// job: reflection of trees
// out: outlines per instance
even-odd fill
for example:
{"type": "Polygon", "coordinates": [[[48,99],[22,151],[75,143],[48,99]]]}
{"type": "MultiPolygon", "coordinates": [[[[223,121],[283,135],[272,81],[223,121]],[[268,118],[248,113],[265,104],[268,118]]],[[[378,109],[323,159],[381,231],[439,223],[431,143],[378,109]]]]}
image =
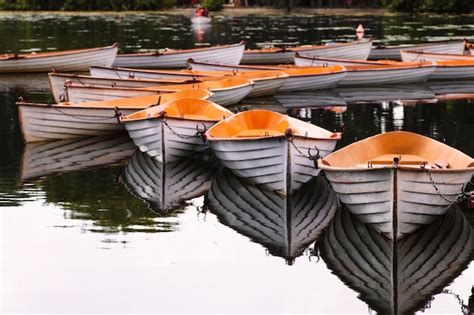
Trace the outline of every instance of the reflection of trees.
{"type": "MultiPolygon", "coordinates": [[[[65,216],[69,219],[87,221],[91,223],[86,229],[93,232],[107,233],[128,232],[168,232],[176,229],[177,223],[164,218],[157,217],[155,213],[151,212],[143,202],[131,196],[123,185],[119,183],[117,179],[119,172],[117,167],[89,171],[75,172],[59,176],[48,177],[38,184],[45,193],[46,202],[59,205],[67,211],[65,216]]],[[[176,217],[180,211],[169,214],[169,217],[176,217]]]]}

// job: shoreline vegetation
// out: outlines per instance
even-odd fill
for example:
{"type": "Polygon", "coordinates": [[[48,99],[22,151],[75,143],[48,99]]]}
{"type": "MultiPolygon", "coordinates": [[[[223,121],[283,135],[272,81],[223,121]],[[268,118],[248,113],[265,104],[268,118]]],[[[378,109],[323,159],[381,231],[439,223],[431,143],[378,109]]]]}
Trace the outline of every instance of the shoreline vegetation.
{"type": "MultiPolygon", "coordinates": [[[[67,15],[90,16],[107,14],[108,15],[142,15],[151,14],[180,15],[191,16],[196,9],[192,7],[174,7],[165,9],[151,10],[127,10],[123,11],[107,10],[81,11],[49,10],[0,10],[0,16],[13,15],[67,15]]],[[[291,9],[291,14],[305,16],[313,15],[326,16],[385,16],[407,14],[403,12],[396,12],[382,8],[321,8],[295,7],[291,9]]],[[[218,12],[214,12],[214,15],[231,16],[266,15],[272,15],[276,16],[283,15],[288,15],[287,8],[259,7],[225,7],[218,12]]],[[[438,13],[428,12],[420,12],[421,15],[428,14],[432,15],[438,13]]],[[[465,15],[474,15],[474,11],[465,15]]]]}
{"type": "Polygon", "coordinates": [[[199,3],[210,10],[215,11],[227,11],[223,14],[239,12],[255,12],[273,14],[303,13],[326,14],[343,13],[349,11],[353,13],[367,12],[388,14],[390,12],[428,13],[471,13],[474,9],[474,1],[470,0],[348,0],[100,0],[0,0],[0,12],[37,12],[41,11],[56,12],[118,12],[122,13],[135,12],[161,12],[173,14],[177,14],[176,11],[182,11],[193,10],[199,3]]]}

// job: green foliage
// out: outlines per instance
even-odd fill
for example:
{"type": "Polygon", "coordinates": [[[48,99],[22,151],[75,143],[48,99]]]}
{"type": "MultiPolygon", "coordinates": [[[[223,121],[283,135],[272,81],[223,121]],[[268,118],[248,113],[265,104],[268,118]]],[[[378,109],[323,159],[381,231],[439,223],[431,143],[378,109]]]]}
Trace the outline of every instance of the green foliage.
{"type": "Polygon", "coordinates": [[[117,11],[132,10],[153,10],[176,5],[176,0],[0,0],[0,9],[9,10],[54,10],[77,11],[109,10],[117,11]]]}
{"type": "Polygon", "coordinates": [[[474,8],[474,4],[471,0],[408,0],[381,0],[384,7],[394,11],[407,12],[469,12],[474,8]]]}
{"type": "Polygon", "coordinates": [[[224,0],[203,0],[202,5],[203,3],[203,7],[204,7],[210,11],[218,11],[222,9],[224,4],[224,0]]]}

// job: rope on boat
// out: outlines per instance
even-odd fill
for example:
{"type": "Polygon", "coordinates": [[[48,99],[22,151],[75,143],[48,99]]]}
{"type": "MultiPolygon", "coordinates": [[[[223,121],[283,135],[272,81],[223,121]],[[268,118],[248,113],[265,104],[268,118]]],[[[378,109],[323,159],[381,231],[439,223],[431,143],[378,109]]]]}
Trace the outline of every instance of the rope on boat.
{"type": "Polygon", "coordinates": [[[206,141],[206,137],[205,132],[206,134],[207,129],[206,125],[203,123],[201,123],[203,127],[201,130],[197,124],[196,126],[196,133],[193,135],[189,135],[181,134],[176,131],[169,125],[165,119],[163,119],[163,122],[165,126],[169,129],[171,133],[181,139],[185,140],[189,140],[195,138],[201,138],[204,143],[206,141]]]}
{"type": "Polygon", "coordinates": [[[428,176],[430,181],[436,192],[440,197],[451,205],[453,205],[457,203],[459,203],[465,200],[469,200],[471,198],[469,193],[465,191],[465,187],[467,187],[467,185],[461,189],[461,192],[456,199],[457,200],[452,200],[442,193],[438,187],[432,176],[432,174],[431,170],[427,167],[426,163],[422,163],[420,166],[421,169],[426,172],[428,176]]]}
{"type": "Polygon", "coordinates": [[[288,141],[294,148],[298,153],[300,155],[304,157],[310,159],[308,160],[313,161],[315,168],[318,169],[318,161],[321,157],[320,155],[320,151],[316,145],[315,144],[314,149],[310,147],[308,147],[307,151],[307,155],[303,152],[301,150],[295,143],[294,140],[294,136],[293,132],[291,128],[289,128],[285,131],[285,135],[288,141]],[[312,154],[312,150],[316,150],[316,154],[312,154]]]}

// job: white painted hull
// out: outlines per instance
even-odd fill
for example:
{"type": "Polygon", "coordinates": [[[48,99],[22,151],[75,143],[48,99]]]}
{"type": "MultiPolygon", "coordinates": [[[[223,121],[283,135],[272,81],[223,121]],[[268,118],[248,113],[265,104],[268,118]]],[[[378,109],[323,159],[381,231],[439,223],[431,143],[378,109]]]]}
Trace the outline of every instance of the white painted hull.
{"type": "Polygon", "coordinates": [[[317,75],[293,76],[288,77],[284,84],[278,91],[282,93],[301,91],[318,90],[331,89],[337,86],[346,76],[346,72],[341,72],[337,73],[332,73],[317,75]]]}
{"type": "MultiPolygon", "coordinates": [[[[368,224],[378,231],[385,234],[391,238],[396,234],[398,238],[413,232],[421,226],[433,222],[437,216],[444,215],[451,205],[438,194],[431,182],[428,174],[420,169],[404,169],[384,168],[380,169],[374,168],[348,171],[340,170],[325,170],[326,175],[341,202],[364,223],[368,224]]],[[[451,200],[455,200],[474,173],[474,171],[436,171],[432,170],[432,177],[440,191],[451,200]]]]}
{"type": "Polygon", "coordinates": [[[161,163],[169,163],[181,159],[186,158],[197,152],[201,152],[209,148],[209,144],[200,137],[194,137],[199,129],[204,131],[209,129],[216,122],[166,118],[166,125],[160,117],[156,119],[152,119],[132,121],[127,121],[124,123],[130,137],[138,148],[152,158],[161,163]],[[175,135],[176,133],[182,136],[175,135]]]}
{"type": "Polygon", "coordinates": [[[412,100],[435,99],[435,93],[425,86],[409,85],[395,85],[391,86],[387,85],[386,86],[374,87],[340,87],[336,88],[336,91],[345,102],[350,103],[361,103],[385,101],[412,100]]]}
{"type": "MultiPolygon", "coordinates": [[[[109,134],[124,131],[123,125],[119,123],[115,115],[115,110],[112,108],[103,109],[99,108],[78,108],[53,105],[25,105],[19,104],[18,106],[21,129],[26,142],[33,142],[63,139],[68,139],[109,134]]],[[[131,114],[138,109],[119,109],[124,114],[131,114]]]]}
{"type": "Polygon", "coordinates": [[[101,49],[80,51],[68,54],[61,54],[36,58],[13,58],[0,60],[0,73],[14,73],[49,72],[53,70],[58,71],[88,71],[90,66],[111,66],[115,59],[117,54],[118,48],[115,46],[105,47],[101,49]]]}
{"type": "Polygon", "coordinates": [[[438,66],[434,73],[430,76],[430,80],[460,80],[467,79],[465,80],[474,79],[474,64],[471,66],[438,66]]]}
{"type": "Polygon", "coordinates": [[[92,168],[122,164],[128,160],[136,149],[133,143],[126,134],[124,135],[118,135],[52,141],[45,142],[27,143],[23,154],[21,172],[20,176],[22,181],[35,180],[45,176],[49,176],[55,174],[62,174],[92,168]]]}
{"type": "Polygon", "coordinates": [[[244,52],[241,63],[244,64],[278,64],[293,63],[296,51],[300,54],[308,57],[321,56],[334,58],[353,59],[366,60],[371,50],[372,45],[372,41],[361,41],[342,45],[337,43],[329,45],[325,45],[311,48],[304,50],[299,49],[294,51],[268,52],[254,53],[244,52]]]}
{"type": "Polygon", "coordinates": [[[216,177],[208,194],[207,205],[212,213],[216,215],[220,222],[230,227],[239,233],[248,237],[253,241],[267,248],[270,254],[284,258],[290,264],[305,251],[308,246],[318,239],[323,230],[329,225],[337,209],[337,198],[331,190],[329,184],[321,177],[314,178],[300,189],[290,196],[284,196],[269,190],[248,183],[236,176],[227,168],[216,177]]]}
{"type": "MultiPolygon", "coordinates": [[[[230,169],[238,176],[245,178],[253,183],[275,191],[284,195],[299,189],[300,186],[319,174],[319,169],[316,169],[313,161],[297,152],[292,144],[287,141],[285,137],[271,137],[267,138],[246,140],[209,140],[209,144],[218,158],[222,161],[223,165],[230,169]]],[[[308,147],[312,149],[311,153],[316,155],[315,145],[320,151],[320,155],[324,157],[334,150],[337,140],[324,140],[295,137],[293,141],[298,149],[307,155],[308,147]]]]}
{"type": "MultiPolygon", "coordinates": [[[[57,103],[62,102],[66,100],[65,92],[67,88],[66,85],[73,85],[106,87],[129,88],[140,88],[157,86],[166,84],[165,81],[160,82],[153,80],[127,79],[98,78],[90,76],[82,76],[55,74],[50,74],[49,76],[52,94],[57,103]]],[[[168,84],[176,84],[176,82],[169,81],[168,84]]]]}
{"type": "Polygon", "coordinates": [[[402,51],[401,54],[402,61],[407,62],[431,61],[436,62],[436,61],[451,60],[467,60],[474,61],[474,56],[459,54],[433,54],[425,52],[406,51],[402,51]]]}
{"type": "MultiPolygon", "coordinates": [[[[330,89],[335,87],[345,76],[347,72],[340,72],[336,73],[332,73],[313,75],[289,76],[284,83],[278,90],[278,93],[283,93],[287,92],[315,90],[330,89]]],[[[218,64],[206,64],[192,63],[192,70],[203,71],[235,71],[239,72],[262,71],[258,69],[242,68],[239,67],[233,68],[227,66],[222,66],[218,64]]]]}
{"type": "MultiPolygon", "coordinates": [[[[126,98],[172,92],[177,92],[177,90],[165,90],[166,86],[163,86],[163,90],[160,92],[151,90],[126,88],[87,87],[77,86],[71,85],[66,88],[61,97],[70,102],[76,103],[90,101],[99,101],[110,100],[120,98],[126,98]]],[[[227,106],[236,104],[246,97],[253,89],[252,85],[244,85],[235,88],[219,89],[211,89],[212,95],[208,100],[223,106],[227,106]]]]}
{"type": "MultiPolygon", "coordinates": [[[[321,59],[317,58],[309,58],[305,56],[296,56],[294,57],[295,63],[295,65],[299,67],[306,67],[323,66],[334,65],[353,66],[357,66],[365,63],[362,62],[364,61],[357,61],[351,62],[350,60],[346,59],[342,60],[342,59],[338,60],[326,59],[322,57],[321,59]]],[[[371,64],[368,61],[367,64],[371,64]]]]}
{"type": "Polygon", "coordinates": [[[186,202],[194,198],[204,195],[209,189],[215,172],[219,170],[219,162],[209,154],[181,159],[171,163],[162,164],[140,151],[136,151],[122,172],[122,179],[130,192],[150,205],[151,209],[159,213],[164,213],[178,209],[184,206],[186,202]]]}
{"type": "Polygon", "coordinates": [[[386,68],[378,70],[377,69],[365,70],[348,70],[346,76],[339,82],[338,86],[353,86],[376,85],[399,84],[426,82],[430,76],[436,71],[437,67],[434,64],[433,66],[416,67],[396,68],[390,69],[386,68]]]}
{"type": "Polygon", "coordinates": [[[157,55],[118,55],[113,64],[114,67],[135,68],[186,68],[186,61],[191,58],[198,61],[213,62],[218,62],[224,64],[239,64],[241,60],[244,48],[244,44],[238,44],[236,45],[217,47],[213,47],[200,50],[193,50],[176,53],[164,53],[157,55]]]}
{"type": "MultiPolygon", "coordinates": [[[[123,79],[132,77],[135,78],[140,78],[152,80],[165,79],[196,79],[195,75],[188,73],[179,73],[173,74],[169,73],[153,73],[130,69],[124,70],[125,69],[107,68],[91,68],[91,76],[104,77],[118,79],[123,79]]],[[[251,80],[255,83],[254,84],[253,88],[246,97],[256,97],[269,96],[275,94],[278,89],[285,83],[287,77],[276,77],[251,80]]]]}
{"type": "Polygon", "coordinates": [[[434,223],[421,229],[416,233],[396,242],[387,239],[359,221],[344,209],[338,212],[318,243],[321,257],[331,271],[358,295],[358,298],[367,303],[369,308],[378,314],[414,314],[421,313],[436,294],[440,292],[454,280],[471,263],[474,233],[472,227],[459,209],[454,208],[446,215],[437,219],[434,223]]]}
{"type": "Polygon", "coordinates": [[[465,45],[464,41],[459,41],[446,42],[436,43],[431,43],[412,45],[406,45],[395,47],[385,48],[381,48],[373,47],[370,53],[369,59],[377,60],[382,59],[386,59],[401,60],[400,50],[422,50],[425,52],[439,53],[450,54],[463,54],[465,45]]]}

